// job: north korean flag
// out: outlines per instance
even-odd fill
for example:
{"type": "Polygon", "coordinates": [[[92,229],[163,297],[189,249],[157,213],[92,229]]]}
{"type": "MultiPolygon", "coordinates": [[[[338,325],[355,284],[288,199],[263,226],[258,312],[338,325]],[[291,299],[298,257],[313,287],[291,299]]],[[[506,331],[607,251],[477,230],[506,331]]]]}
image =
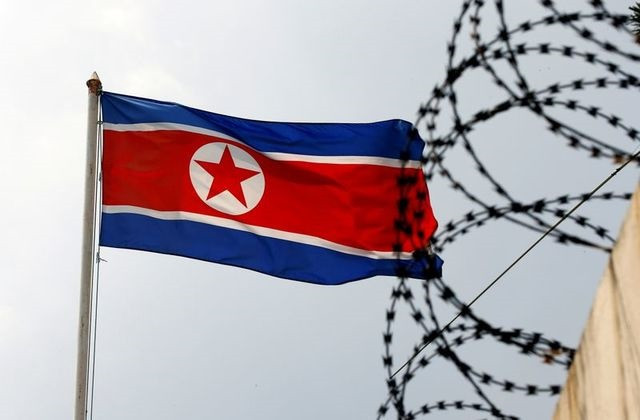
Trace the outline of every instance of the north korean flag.
{"type": "Polygon", "coordinates": [[[403,275],[422,278],[439,274],[442,261],[435,256],[424,258],[429,241],[436,227],[420,162],[424,145],[408,122],[397,120],[363,124],[339,123],[289,123],[256,121],[220,115],[171,103],[104,92],[101,99],[103,125],[101,246],[133,249],[176,255],[243,267],[278,277],[321,284],[338,284],[377,275],[403,275]],[[398,182],[410,178],[417,182],[398,182]]]}

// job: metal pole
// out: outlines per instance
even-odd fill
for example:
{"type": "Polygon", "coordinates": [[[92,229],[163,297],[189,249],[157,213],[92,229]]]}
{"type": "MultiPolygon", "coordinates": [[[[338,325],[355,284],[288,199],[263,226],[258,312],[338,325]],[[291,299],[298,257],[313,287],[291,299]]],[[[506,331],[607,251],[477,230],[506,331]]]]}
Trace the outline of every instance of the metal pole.
{"type": "Polygon", "coordinates": [[[88,109],[86,159],[85,194],[84,201],[82,253],[79,324],[78,339],[76,386],[75,409],[75,420],[85,420],[87,413],[87,393],[90,341],[90,331],[93,276],[96,258],[95,243],[95,228],[94,224],[96,204],[97,151],[98,107],[98,97],[101,93],[102,87],[100,80],[95,71],[86,83],[88,88],[88,109]]]}

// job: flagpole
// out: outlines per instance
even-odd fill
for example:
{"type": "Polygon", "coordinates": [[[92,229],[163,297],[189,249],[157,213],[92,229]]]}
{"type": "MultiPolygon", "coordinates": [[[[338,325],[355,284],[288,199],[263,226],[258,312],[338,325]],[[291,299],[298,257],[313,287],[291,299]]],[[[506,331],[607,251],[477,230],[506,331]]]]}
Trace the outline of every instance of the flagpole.
{"type": "Polygon", "coordinates": [[[83,223],[83,234],[79,317],[76,388],[75,405],[75,420],[85,420],[87,413],[87,389],[89,368],[90,333],[93,275],[96,260],[95,243],[95,224],[97,165],[97,137],[99,106],[98,99],[102,89],[102,85],[96,71],[86,83],[88,90],[88,108],[87,131],[85,188],[83,223]]]}

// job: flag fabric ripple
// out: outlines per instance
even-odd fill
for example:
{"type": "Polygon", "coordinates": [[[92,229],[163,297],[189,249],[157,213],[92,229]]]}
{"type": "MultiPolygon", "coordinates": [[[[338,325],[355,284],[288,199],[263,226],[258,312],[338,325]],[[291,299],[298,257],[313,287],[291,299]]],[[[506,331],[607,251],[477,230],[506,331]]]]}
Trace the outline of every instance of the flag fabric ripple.
{"type": "Polygon", "coordinates": [[[101,99],[103,126],[101,246],[141,250],[182,256],[247,268],[278,277],[321,284],[339,284],[376,275],[395,275],[400,271],[408,276],[423,278],[426,271],[438,276],[442,262],[437,256],[417,264],[414,255],[425,248],[436,227],[420,163],[424,143],[412,133],[412,124],[399,120],[361,124],[343,123],[289,123],[256,121],[220,115],[172,103],[103,92],[101,99]],[[424,215],[412,221],[418,227],[408,234],[400,234],[397,228],[398,204],[402,187],[404,198],[410,200],[409,213],[424,215]],[[408,175],[420,180],[407,187],[398,182],[398,177],[408,175]]]}

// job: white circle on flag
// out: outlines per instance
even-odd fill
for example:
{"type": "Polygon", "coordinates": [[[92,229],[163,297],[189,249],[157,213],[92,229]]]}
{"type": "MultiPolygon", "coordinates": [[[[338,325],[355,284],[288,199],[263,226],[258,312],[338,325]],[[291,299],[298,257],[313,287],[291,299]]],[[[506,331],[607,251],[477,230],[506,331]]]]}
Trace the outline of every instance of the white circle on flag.
{"type": "Polygon", "coordinates": [[[221,212],[232,215],[240,215],[248,212],[257,206],[263,196],[265,188],[265,180],[263,172],[256,160],[246,151],[232,144],[221,142],[212,142],[204,145],[197,149],[191,159],[189,168],[191,181],[195,191],[202,201],[212,208],[221,212]]]}

